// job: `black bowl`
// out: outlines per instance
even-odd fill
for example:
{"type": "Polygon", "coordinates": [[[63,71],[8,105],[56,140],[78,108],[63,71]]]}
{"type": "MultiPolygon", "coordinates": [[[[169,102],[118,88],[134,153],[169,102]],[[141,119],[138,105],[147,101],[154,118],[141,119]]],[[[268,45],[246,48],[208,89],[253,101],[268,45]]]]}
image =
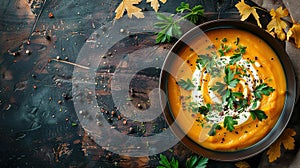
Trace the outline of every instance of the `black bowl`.
{"type": "Polygon", "coordinates": [[[168,54],[163,65],[163,70],[160,77],[160,88],[168,95],[169,90],[167,89],[168,77],[169,73],[165,70],[170,68],[176,59],[175,55],[188,43],[204,32],[204,33],[210,30],[229,28],[239,29],[247,31],[259,37],[267,43],[275,52],[280,60],[285,73],[287,90],[286,91],[286,97],[284,106],[281,114],[273,129],[263,138],[258,142],[247,148],[235,151],[215,151],[202,147],[187,136],[176,123],[172,114],[170,106],[167,99],[161,95],[162,104],[167,104],[164,107],[164,115],[167,122],[176,136],[180,138],[183,144],[196,153],[203,156],[214,160],[225,161],[233,161],[245,159],[253,156],[261,152],[270,146],[282,133],[288,123],[293,111],[296,97],[296,84],[295,73],[291,62],[287,54],[283,45],[277,39],[273,38],[270,34],[253,24],[237,20],[231,20],[226,19],[222,20],[219,20],[207,22],[192,29],[185,34],[177,41],[168,54]]]}

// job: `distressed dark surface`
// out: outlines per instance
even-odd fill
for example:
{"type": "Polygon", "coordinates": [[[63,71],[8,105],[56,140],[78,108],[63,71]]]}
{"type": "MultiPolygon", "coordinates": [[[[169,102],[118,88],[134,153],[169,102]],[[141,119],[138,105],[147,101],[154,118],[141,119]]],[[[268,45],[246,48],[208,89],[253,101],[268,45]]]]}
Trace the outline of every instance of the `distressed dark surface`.
{"type": "MultiPolygon", "coordinates": [[[[0,84],[0,167],[154,167],[158,165],[158,155],[138,158],[134,158],[117,155],[96,144],[81,126],[73,107],[72,82],[73,66],[53,61],[57,56],[71,62],[75,62],[81,47],[95,30],[112,21],[114,16],[114,11],[120,1],[98,0],[46,0],[13,0],[9,1],[1,0],[0,5],[0,71],[1,75],[0,84]],[[54,18],[47,17],[50,12],[54,14],[54,18]],[[29,55],[24,52],[30,51],[29,55]]],[[[102,114],[118,131],[135,136],[149,136],[163,131],[167,126],[162,115],[152,122],[143,123],[128,120],[124,126],[122,116],[115,110],[109,95],[111,93],[100,83],[95,89],[98,103],[103,107],[102,114]],[[119,114],[122,119],[118,119],[119,114]]],[[[95,81],[109,82],[119,59],[136,50],[148,46],[153,46],[157,48],[157,55],[163,55],[163,48],[170,48],[173,44],[155,45],[154,40],[156,35],[150,33],[127,37],[117,44],[108,53],[110,64],[106,67],[98,67],[97,74],[95,81]]],[[[137,74],[131,82],[132,105],[145,110],[150,106],[147,100],[149,91],[158,86],[159,71],[153,68],[144,70],[137,74]]],[[[205,18],[202,18],[202,22],[215,19],[226,18],[240,18],[234,6],[237,1],[214,0],[214,1],[200,0],[202,1],[185,1],[192,5],[201,4],[205,7],[205,18]]],[[[186,158],[194,154],[180,142],[163,154],[170,156],[175,156],[183,165],[186,158]]],[[[296,150],[288,152],[275,164],[269,166],[285,167],[291,162],[299,147],[299,136],[296,136],[296,150]]],[[[171,1],[161,6],[160,11],[172,13],[181,1],[171,1]]],[[[257,167],[265,157],[265,152],[247,160],[252,167],[257,167]]],[[[234,167],[234,163],[209,161],[209,167],[234,167]]],[[[297,129],[298,115],[294,115],[289,126],[297,129]]],[[[151,10],[150,5],[143,2],[139,6],[145,10],[151,10]]],[[[261,19],[264,26],[267,22],[268,16],[261,19]]],[[[157,59],[162,63],[164,56],[157,59]]],[[[297,106],[295,112],[300,111],[297,106]]]]}

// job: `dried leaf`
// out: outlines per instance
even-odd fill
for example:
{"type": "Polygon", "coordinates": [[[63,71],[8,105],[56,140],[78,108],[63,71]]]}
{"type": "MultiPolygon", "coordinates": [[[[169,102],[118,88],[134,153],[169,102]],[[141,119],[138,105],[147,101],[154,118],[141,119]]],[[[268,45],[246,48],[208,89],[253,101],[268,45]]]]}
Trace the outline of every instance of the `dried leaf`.
{"type": "Polygon", "coordinates": [[[260,24],[259,16],[256,11],[255,7],[252,7],[248,5],[243,1],[245,0],[241,0],[240,2],[235,5],[235,6],[238,10],[241,16],[242,16],[241,19],[243,21],[247,19],[251,14],[253,15],[257,22],[257,25],[260,27],[262,27],[261,22],[260,24]]]}
{"type": "Polygon", "coordinates": [[[123,0],[116,9],[115,12],[116,14],[115,19],[118,19],[122,17],[126,9],[128,17],[131,18],[132,18],[132,14],[133,15],[138,18],[144,18],[144,13],[143,15],[142,9],[139,8],[133,5],[139,4],[142,0],[123,0]]]}
{"type": "Polygon", "coordinates": [[[281,18],[285,17],[289,15],[289,13],[287,9],[282,9],[282,7],[280,7],[276,9],[277,10],[271,9],[270,14],[272,17],[272,19],[267,26],[267,30],[270,32],[272,32],[274,28],[274,31],[278,38],[282,40],[285,40],[286,36],[284,30],[287,26],[286,22],[281,19],[281,18]]]}
{"type": "Polygon", "coordinates": [[[241,161],[236,163],[235,162],[235,166],[239,168],[251,168],[251,166],[245,161],[241,161]]]}
{"type": "Polygon", "coordinates": [[[289,128],[288,128],[286,129],[285,129],[281,136],[272,144],[267,152],[268,158],[269,158],[269,162],[272,162],[278,159],[281,155],[281,150],[280,148],[282,143],[286,150],[293,150],[295,146],[295,141],[293,137],[294,135],[295,137],[296,133],[293,129],[289,128]]]}
{"type": "Polygon", "coordinates": [[[289,38],[294,38],[294,42],[295,42],[297,48],[300,48],[300,24],[296,23],[294,23],[292,27],[293,28],[290,28],[287,34],[287,40],[291,39],[289,38]]]}
{"type": "MultiPolygon", "coordinates": [[[[160,6],[159,1],[158,0],[149,0],[145,1],[148,3],[151,2],[151,7],[155,10],[153,11],[157,12],[160,6]]],[[[162,4],[166,3],[167,0],[160,0],[160,2],[164,3],[162,4]]]]}
{"type": "Polygon", "coordinates": [[[295,147],[295,139],[292,137],[296,135],[296,132],[292,129],[289,128],[287,129],[283,132],[282,139],[282,143],[285,149],[288,150],[293,150],[295,147]]]}

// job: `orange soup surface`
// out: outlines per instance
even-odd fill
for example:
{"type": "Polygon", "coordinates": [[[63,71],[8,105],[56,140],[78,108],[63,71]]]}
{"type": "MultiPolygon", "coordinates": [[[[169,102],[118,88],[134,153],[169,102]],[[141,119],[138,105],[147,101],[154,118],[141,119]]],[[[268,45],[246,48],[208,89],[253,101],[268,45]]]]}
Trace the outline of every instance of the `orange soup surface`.
{"type": "Polygon", "coordinates": [[[251,146],[266,136],[274,126],[278,119],[284,106],[286,89],[286,81],[284,72],[279,59],[274,51],[261,39],[249,32],[237,29],[223,29],[211,30],[193,40],[190,46],[186,46],[179,51],[179,58],[172,66],[171,74],[168,78],[168,98],[172,113],[181,129],[185,132],[187,136],[200,145],[208,149],[223,151],[230,151],[242,149],[251,146]]]}

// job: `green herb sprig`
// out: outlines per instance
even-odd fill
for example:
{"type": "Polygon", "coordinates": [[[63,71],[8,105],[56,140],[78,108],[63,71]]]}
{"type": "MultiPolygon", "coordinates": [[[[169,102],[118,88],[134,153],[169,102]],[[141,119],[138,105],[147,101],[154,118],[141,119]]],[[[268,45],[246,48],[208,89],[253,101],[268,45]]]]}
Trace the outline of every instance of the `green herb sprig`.
{"type": "Polygon", "coordinates": [[[216,130],[221,130],[221,126],[218,124],[214,123],[212,126],[212,127],[208,133],[209,136],[213,136],[216,135],[216,130]]]}
{"type": "Polygon", "coordinates": [[[267,118],[267,116],[264,111],[260,110],[250,110],[250,113],[253,120],[257,119],[256,118],[260,121],[262,121],[262,120],[267,118]]]}
{"type": "Polygon", "coordinates": [[[224,129],[225,127],[228,131],[232,132],[234,129],[234,125],[237,125],[238,123],[236,119],[235,119],[231,116],[226,116],[224,119],[224,129]]]}
{"type": "Polygon", "coordinates": [[[262,95],[264,95],[269,96],[274,90],[275,92],[275,89],[269,86],[265,83],[263,83],[261,84],[255,88],[254,93],[254,94],[257,99],[262,99],[262,95]]]}
{"type": "Polygon", "coordinates": [[[179,79],[181,80],[176,83],[182,88],[189,91],[194,89],[195,87],[195,86],[189,78],[187,80],[179,79]]]}
{"type": "Polygon", "coordinates": [[[160,162],[159,160],[160,166],[157,166],[157,168],[177,168],[179,167],[179,163],[178,160],[177,160],[173,157],[172,157],[170,162],[167,157],[165,155],[161,154],[160,155],[160,162]]]}
{"type": "Polygon", "coordinates": [[[217,59],[218,56],[217,55],[215,52],[211,52],[211,54],[202,54],[198,55],[198,60],[197,58],[196,63],[198,63],[203,67],[206,69],[207,73],[209,73],[213,76],[221,75],[220,74],[220,70],[221,72],[220,68],[218,68],[216,59],[217,59]]]}
{"type": "Polygon", "coordinates": [[[225,70],[225,74],[226,76],[224,78],[225,83],[229,85],[228,86],[232,87],[232,88],[236,87],[236,86],[239,82],[240,80],[236,78],[234,78],[235,74],[234,71],[231,70],[230,67],[226,67],[225,70]]]}
{"type": "MultiPolygon", "coordinates": [[[[208,163],[208,160],[210,159],[200,156],[198,156],[194,155],[186,160],[185,164],[187,168],[206,168],[208,163]]],[[[176,160],[173,156],[169,162],[168,158],[165,155],[161,154],[160,155],[160,162],[159,160],[160,165],[155,168],[179,168],[179,164],[178,160],[176,160]]]]}
{"type": "Polygon", "coordinates": [[[219,82],[215,82],[217,83],[213,86],[211,88],[212,91],[216,91],[218,94],[223,95],[225,94],[226,90],[226,84],[219,82]]]}
{"type": "Polygon", "coordinates": [[[186,167],[189,168],[206,168],[207,166],[208,160],[209,159],[204,157],[198,156],[193,156],[189,158],[186,162],[186,167]]]}
{"type": "Polygon", "coordinates": [[[181,36],[182,34],[181,27],[179,26],[179,22],[185,19],[187,19],[195,24],[199,21],[199,16],[203,16],[204,12],[204,9],[202,5],[198,5],[191,8],[190,7],[188,3],[182,2],[179,7],[176,8],[176,12],[181,14],[185,12],[187,12],[187,14],[182,17],[178,19],[174,19],[174,14],[167,16],[161,13],[157,13],[157,19],[161,21],[154,24],[155,29],[156,28],[161,30],[157,33],[156,43],[160,43],[169,42],[171,41],[171,37],[176,36],[181,36]]]}

